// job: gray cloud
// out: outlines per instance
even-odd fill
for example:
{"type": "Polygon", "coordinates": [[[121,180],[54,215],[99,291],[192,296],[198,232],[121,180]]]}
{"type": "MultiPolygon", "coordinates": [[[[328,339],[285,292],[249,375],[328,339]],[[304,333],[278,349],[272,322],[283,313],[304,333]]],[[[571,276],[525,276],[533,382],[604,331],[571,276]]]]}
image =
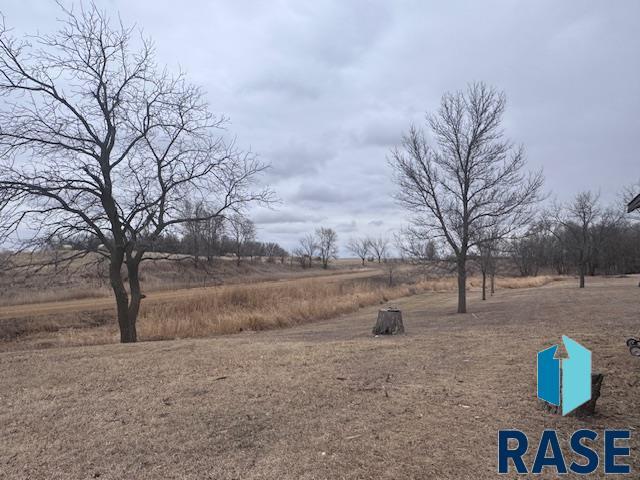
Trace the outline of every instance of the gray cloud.
{"type": "Polygon", "coordinates": [[[335,230],[339,233],[346,234],[356,232],[358,231],[357,221],[353,220],[350,222],[346,222],[340,223],[335,226],[335,230]]]}
{"type": "Polygon", "coordinates": [[[290,177],[302,176],[302,177],[317,173],[322,170],[328,161],[335,156],[335,152],[331,150],[327,144],[318,143],[316,144],[301,142],[295,139],[290,139],[281,145],[275,146],[264,155],[265,159],[270,163],[271,167],[268,173],[272,180],[281,180],[290,177]]]}
{"type": "Polygon", "coordinates": [[[326,217],[311,214],[311,215],[299,211],[283,210],[276,209],[274,210],[264,210],[252,215],[252,220],[257,224],[262,225],[285,224],[311,223],[315,224],[326,220],[326,217]]]}
{"type": "Polygon", "coordinates": [[[305,181],[300,184],[296,193],[289,198],[291,202],[298,204],[314,204],[318,203],[325,204],[343,204],[347,202],[356,201],[360,200],[359,192],[340,188],[339,186],[323,183],[313,183],[305,181]]]}
{"type": "MultiPolygon", "coordinates": [[[[172,69],[181,68],[207,91],[213,110],[230,116],[229,133],[238,137],[239,145],[253,150],[274,166],[263,180],[271,184],[285,203],[275,212],[253,211],[262,236],[293,246],[300,235],[322,224],[351,230],[349,235],[388,234],[402,224],[406,216],[390,198],[395,189],[385,157],[411,123],[422,124],[425,111],[437,108],[442,92],[464,88],[469,81],[482,80],[506,91],[509,100],[504,127],[515,143],[524,143],[531,168],[544,167],[548,187],[562,199],[584,189],[600,190],[605,201],[614,201],[621,186],[640,178],[636,140],[640,131],[640,3],[634,0],[566,2],[547,0],[519,4],[506,0],[435,2],[340,1],[300,2],[293,0],[266,2],[243,0],[208,2],[202,0],[180,4],[167,0],[101,0],[96,2],[114,15],[119,11],[124,23],[137,23],[156,43],[158,60],[172,69]]],[[[54,3],[28,0],[3,4],[7,23],[19,33],[52,30],[58,11],[54,3]]]]}

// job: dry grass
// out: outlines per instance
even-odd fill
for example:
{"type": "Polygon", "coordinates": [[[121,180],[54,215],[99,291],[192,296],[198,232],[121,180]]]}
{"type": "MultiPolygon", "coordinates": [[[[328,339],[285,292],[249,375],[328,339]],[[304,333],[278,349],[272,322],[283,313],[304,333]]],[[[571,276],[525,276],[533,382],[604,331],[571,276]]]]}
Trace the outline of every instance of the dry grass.
{"type": "MultiPolygon", "coordinates": [[[[150,297],[143,305],[138,322],[139,337],[143,340],[158,340],[206,337],[248,331],[269,330],[326,319],[353,312],[364,307],[427,292],[454,292],[457,287],[456,277],[430,278],[416,281],[413,270],[402,270],[397,276],[398,285],[389,287],[385,275],[358,279],[330,276],[298,279],[294,281],[240,284],[195,291],[179,298],[169,296],[164,300],[157,301],[150,297]]],[[[119,336],[110,302],[103,309],[88,311],[73,311],[6,318],[0,321],[0,351],[117,343],[119,336]]],[[[496,279],[497,289],[537,287],[552,282],[560,277],[541,276],[522,278],[501,277],[496,279]]],[[[477,290],[482,280],[475,276],[468,279],[470,290],[477,290]]]]}
{"type": "MultiPolygon", "coordinates": [[[[529,436],[528,466],[544,429],[556,429],[567,463],[585,460],[569,452],[569,438],[574,431],[586,428],[598,431],[599,439],[593,443],[602,458],[602,434],[605,429],[630,429],[632,456],[617,461],[632,464],[631,478],[638,478],[640,438],[639,358],[630,356],[624,342],[627,336],[638,333],[638,278],[614,279],[594,278],[581,290],[573,279],[541,288],[499,291],[484,303],[476,290],[469,297],[469,315],[455,315],[456,293],[431,293],[393,300],[403,313],[407,335],[374,338],[371,334],[377,305],[329,320],[283,329],[202,339],[0,353],[0,375],[2,442],[0,473],[1,479],[198,480],[322,480],[497,479],[497,431],[518,428],[529,436]],[[537,352],[559,341],[565,333],[592,350],[594,371],[606,374],[595,417],[586,419],[552,414],[539,406],[536,396],[535,361],[537,352]]],[[[539,478],[560,478],[552,468],[539,478]]],[[[602,468],[589,478],[603,478],[602,468]]]]}
{"type": "Polygon", "coordinates": [[[59,287],[38,289],[36,288],[22,289],[7,297],[0,297],[0,306],[21,305],[39,303],[68,301],[71,300],[80,300],[90,298],[104,298],[112,295],[111,290],[105,286],[75,286],[72,288],[65,288],[59,287]]]}
{"type": "MultiPolygon", "coordinates": [[[[384,303],[390,300],[427,292],[448,292],[457,289],[456,277],[435,278],[408,284],[389,286],[383,284],[384,277],[354,282],[329,283],[316,280],[300,282],[283,286],[274,285],[270,287],[246,285],[227,287],[208,295],[164,304],[151,305],[142,312],[139,321],[139,334],[146,339],[168,339],[204,337],[219,334],[237,333],[247,329],[255,331],[283,327],[330,318],[355,311],[366,306],[384,303]]],[[[496,278],[497,288],[518,288],[537,287],[553,281],[558,277],[543,276],[520,278],[496,278]]],[[[471,287],[481,286],[481,280],[473,276],[469,282],[471,287]]]]}
{"type": "MultiPolygon", "coordinates": [[[[153,292],[206,287],[231,284],[259,282],[279,279],[309,277],[336,274],[362,269],[359,263],[349,260],[334,261],[330,270],[321,270],[319,264],[310,269],[302,269],[296,264],[275,262],[271,263],[258,259],[244,259],[238,267],[233,259],[217,257],[209,262],[202,259],[197,265],[190,256],[176,255],[174,260],[161,260],[145,262],[141,265],[141,279],[142,287],[145,292],[153,292]]],[[[39,267],[38,265],[52,259],[50,254],[41,253],[31,255],[23,254],[15,258],[14,262],[28,265],[23,267],[6,268],[0,267],[0,306],[20,305],[92,298],[106,298],[112,296],[106,265],[97,261],[101,258],[93,254],[73,260],[70,265],[61,265],[58,269],[50,265],[39,267]]],[[[380,265],[367,263],[367,269],[379,269],[380,265]]],[[[74,252],[62,252],[62,256],[74,252]]]]}
{"type": "Polygon", "coordinates": [[[548,276],[526,277],[514,277],[496,278],[496,282],[497,288],[511,289],[524,288],[539,287],[552,282],[564,280],[566,279],[566,277],[560,276],[548,276]]]}

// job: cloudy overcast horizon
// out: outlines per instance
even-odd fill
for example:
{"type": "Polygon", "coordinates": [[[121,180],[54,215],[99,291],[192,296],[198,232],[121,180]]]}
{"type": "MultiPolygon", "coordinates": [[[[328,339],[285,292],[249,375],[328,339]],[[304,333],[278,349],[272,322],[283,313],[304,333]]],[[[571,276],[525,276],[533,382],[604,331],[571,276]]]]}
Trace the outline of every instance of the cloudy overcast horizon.
{"type": "MultiPolygon", "coordinates": [[[[272,167],[265,178],[282,201],[274,210],[258,209],[251,212],[261,238],[292,248],[300,237],[321,225],[335,228],[343,246],[349,237],[368,234],[389,236],[405,223],[406,215],[391,199],[395,187],[385,158],[412,122],[422,125],[425,111],[435,110],[444,92],[464,89],[469,82],[482,81],[506,92],[508,102],[504,125],[508,138],[526,147],[529,169],[543,168],[546,180],[545,190],[563,200],[584,189],[599,191],[605,203],[618,201],[621,188],[640,179],[636,142],[640,137],[640,2],[524,2],[508,1],[467,2],[377,1],[195,1],[187,2],[114,0],[95,3],[115,17],[119,13],[125,25],[136,24],[155,42],[158,64],[185,71],[192,82],[205,88],[213,112],[230,117],[228,128],[243,148],[250,148],[272,167]]],[[[1,4],[6,24],[18,34],[53,31],[61,10],[52,0],[26,0],[1,4]]]]}

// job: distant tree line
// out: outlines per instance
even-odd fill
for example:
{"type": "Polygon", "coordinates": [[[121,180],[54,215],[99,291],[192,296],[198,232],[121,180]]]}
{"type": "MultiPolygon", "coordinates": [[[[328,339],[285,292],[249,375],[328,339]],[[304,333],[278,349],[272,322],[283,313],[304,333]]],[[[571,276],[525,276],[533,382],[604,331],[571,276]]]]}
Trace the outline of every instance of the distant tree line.
{"type": "MultiPolygon", "coordinates": [[[[539,210],[537,216],[521,232],[500,238],[488,238],[477,242],[468,255],[476,261],[482,275],[482,298],[486,299],[487,280],[490,280],[490,289],[493,294],[497,264],[503,265],[506,259],[523,276],[536,276],[542,273],[555,273],[559,275],[578,275],[579,287],[584,289],[586,277],[597,275],[620,275],[640,272],[640,223],[637,216],[623,214],[620,208],[606,207],[601,204],[599,195],[586,190],[565,203],[554,203],[551,207],[539,210]]],[[[453,254],[440,255],[447,245],[422,237],[411,227],[407,227],[397,237],[397,244],[402,257],[413,263],[431,266],[436,259],[453,263],[457,260],[453,254]]],[[[352,248],[364,251],[361,241],[353,242],[352,248]]]]}
{"type": "Polygon", "coordinates": [[[591,192],[582,192],[565,204],[557,205],[543,213],[542,219],[535,223],[523,237],[511,241],[508,245],[508,253],[523,276],[535,276],[542,270],[551,270],[559,274],[578,274],[580,278],[580,287],[584,287],[585,277],[600,274],[610,275],[635,273],[640,272],[640,224],[632,218],[624,216],[617,209],[601,207],[598,195],[591,192]]]}
{"type": "MultiPolygon", "coordinates": [[[[232,256],[239,266],[243,258],[265,258],[267,262],[272,263],[279,262],[284,263],[289,256],[288,252],[276,242],[264,242],[256,240],[256,229],[254,223],[249,219],[239,214],[235,214],[228,217],[214,217],[206,221],[186,222],[182,229],[175,232],[168,232],[153,238],[141,238],[140,243],[144,245],[147,252],[190,255],[197,266],[202,262],[211,262],[217,257],[232,256]]],[[[67,248],[75,250],[97,251],[104,247],[95,236],[85,235],[77,235],[73,237],[57,237],[48,243],[48,247],[55,249],[62,249],[67,248]]],[[[200,205],[194,207],[188,204],[183,208],[195,210],[194,215],[207,216],[204,206],[200,205]]]]}

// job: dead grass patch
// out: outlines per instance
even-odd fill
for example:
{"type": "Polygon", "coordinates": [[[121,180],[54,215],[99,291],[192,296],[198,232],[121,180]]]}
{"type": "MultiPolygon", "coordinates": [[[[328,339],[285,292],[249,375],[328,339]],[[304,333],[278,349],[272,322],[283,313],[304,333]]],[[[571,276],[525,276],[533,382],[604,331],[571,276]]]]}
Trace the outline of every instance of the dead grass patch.
{"type": "MultiPolygon", "coordinates": [[[[222,286],[162,302],[144,303],[137,323],[140,340],[157,340],[205,337],[242,332],[276,329],[331,318],[356,311],[367,306],[382,304],[400,298],[428,292],[455,292],[458,280],[453,276],[416,280],[411,271],[397,277],[398,285],[389,286],[385,275],[361,279],[340,279],[328,277],[305,278],[286,283],[270,282],[222,286]]],[[[0,350],[35,349],[57,346],[90,345],[116,343],[119,337],[114,314],[111,309],[92,312],[71,312],[48,315],[5,319],[0,322],[0,350]]],[[[556,280],[561,277],[542,276],[521,278],[501,277],[496,279],[497,289],[538,287],[556,280]]],[[[472,275],[467,282],[471,291],[478,291],[482,279],[472,275]]]]}
{"type": "Polygon", "coordinates": [[[58,288],[45,288],[39,289],[33,288],[23,289],[7,297],[0,297],[0,306],[22,305],[40,303],[68,301],[71,300],[80,300],[90,298],[103,298],[112,296],[112,291],[107,286],[93,286],[83,287],[75,286],[71,288],[56,287],[58,288]]]}
{"type": "MultiPolygon", "coordinates": [[[[536,446],[544,430],[555,429],[566,452],[571,434],[578,429],[628,429],[633,432],[629,442],[633,455],[618,461],[630,464],[637,479],[640,466],[640,397],[638,393],[638,358],[630,355],[623,341],[638,330],[638,279],[591,279],[583,290],[574,281],[556,282],[545,287],[503,291],[484,303],[476,289],[469,296],[471,315],[453,315],[456,293],[430,294],[394,300],[405,316],[406,336],[374,338],[369,334],[376,316],[376,306],[323,322],[256,334],[200,339],[0,354],[0,375],[2,442],[2,479],[183,479],[312,480],[497,479],[496,437],[499,430],[514,428],[527,432],[531,444],[536,446]],[[558,341],[567,333],[593,351],[593,369],[606,375],[597,415],[590,419],[554,415],[539,407],[536,395],[535,360],[538,351],[558,341]]],[[[559,478],[551,467],[540,478],[559,478]]],[[[524,459],[531,466],[536,451],[529,450],[524,459]]],[[[602,442],[593,443],[602,456],[602,442]]],[[[583,461],[570,454],[565,461],[583,461]]]]}
{"type": "MultiPolygon", "coordinates": [[[[146,339],[167,339],[204,337],[213,335],[235,333],[245,330],[263,330],[283,327],[330,318],[355,311],[366,306],[385,303],[398,298],[428,292],[440,292],[455,291],[458,282],[455,277],[421,280],[415,283],[392,286],[381,284],[379,279],[362,280],[354,282],[324,283],[317,281],[302,281],[297,284],[267,288],[249,285],[225,287],[216,292],[197,297],[149,306],[143,310],[139,319],[139,334],[146,339]]],[[[543,276],[526,278],[496,278],[497,288],[523,288],[540,286],[555,280],[555,277],[543,276]]],[[[473,288],[481,286],[481,280],[473,276],[468,283],[473,288]]]]}
{"type": "MultiPolygon", "coordinates": [[[[509,289],[528,288],[539,287],[555,281],[566,279],[567,277],[546,275],[540,275],[542,276],[516,277],[496,277],[495,282],[497,288],[509,289]]],[[[481,288],[482,284],[482,277],[473,277],[469,283],[471,287],[476,287],[481,288]]],[[[489,284],[489,279],[487,279],[487,284],[489,284]]]]}

